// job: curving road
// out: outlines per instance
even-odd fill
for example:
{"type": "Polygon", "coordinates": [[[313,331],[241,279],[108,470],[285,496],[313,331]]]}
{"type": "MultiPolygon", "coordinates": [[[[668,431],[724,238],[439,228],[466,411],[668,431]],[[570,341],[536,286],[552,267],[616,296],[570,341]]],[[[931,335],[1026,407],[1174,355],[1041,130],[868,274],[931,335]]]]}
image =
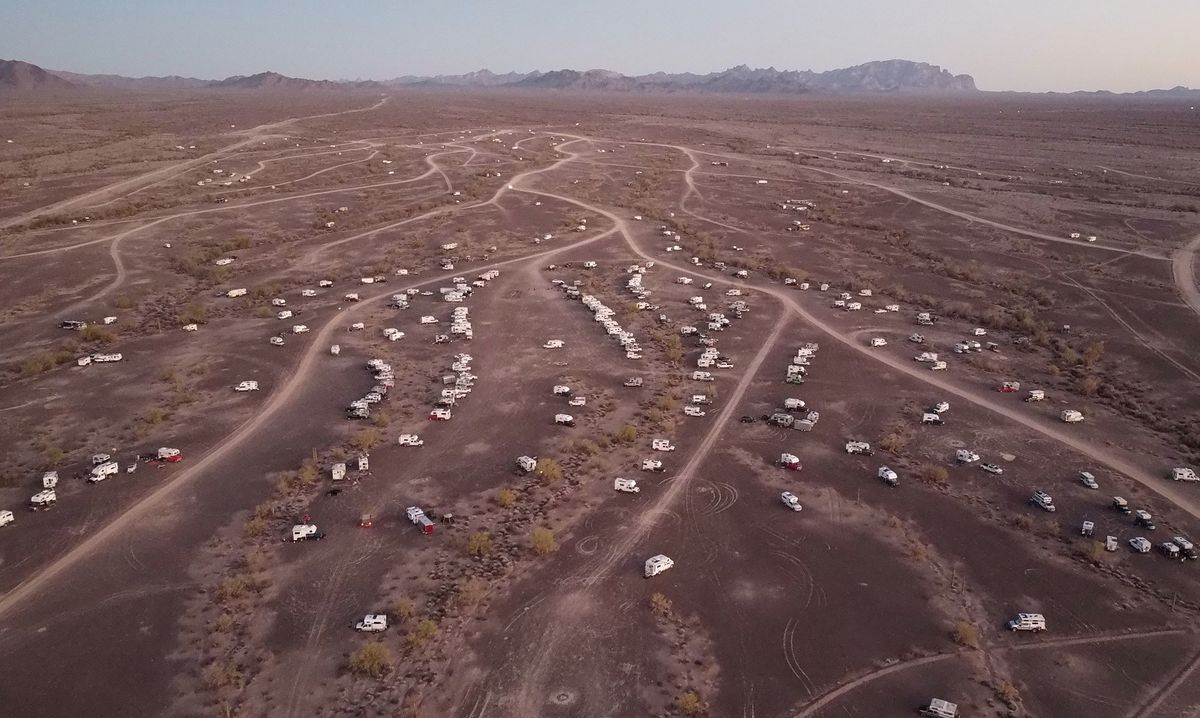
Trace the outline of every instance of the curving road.
{"type": "Polygon", "coordinates": [[[260,140],[270,131],[297,121],[317,119],[374,110],[386,103],[391,98],[385,97],[371,106],[332,113],[290,118],[262,125],[232,134],[245,135],[243,139],[197,158],[186,160],[131,178],[126,179],[68,199],[4,220],[0,220],[0,229],[22,224],[52,213],[58,212],[111,195],[116,195],[167,179],[206,163],[222,158],[229,153],[260,140]]]}

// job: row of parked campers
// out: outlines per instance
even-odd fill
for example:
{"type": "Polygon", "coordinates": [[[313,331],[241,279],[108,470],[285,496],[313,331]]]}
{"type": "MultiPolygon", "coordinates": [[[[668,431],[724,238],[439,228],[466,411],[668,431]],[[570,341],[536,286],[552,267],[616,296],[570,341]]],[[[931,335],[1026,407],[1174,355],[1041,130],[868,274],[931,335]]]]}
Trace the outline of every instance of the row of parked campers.
{"type": "Polygon", "coordinates": [[[123,355],[120,353],[98,353],[87,355],[77,358],[77,366],[86,366],[95,363],[111,363],[123,361],[123,355]]]}
{"type": "Polygon", "coordinates": [[[368,393],[361,398],[350,403],[346,411],[348,419],[370,419],[370,406],[382,402],[389,392],[395,385],[395,376],[391,365],[381,359],[374,358],[367,361],[366,368],[373,373],[375,384],[368,393]]]}
{"type": "MultiPolygon", "coordinates": [[[[614,337],[625,351],[627,358],[636,360],[642,358],[642,349],[633,334],[622,328],[620,324],[614,319],[615,312],[594,296],[586,294],[580,294],[577,288],[568,286],[560,280],[554,280],[555,284],[563,288],[569,298],[578,298],[593,314],[594,320],[604,326],[606,332],[609,336],[614,337]]],[[[640,271],[629,280],[628,287],[639,299],[648,296],[648,291],[642,289],[640,284],[641,276],[640,271]]]]}
{"type": "Polygon", "coordinates": [[[453,311],[450,332],[453,335],[459,335],[469,340],[473,339],[473,327],[468,317],[469,309],[465,307],[456,307],[453,311]]]}
{"type": "Polygon", "coordinates": [[[451,409],[457,402],[470,394],[477,376],[471,373],[471,366],[472,358],[470,354],[461,353],[454,356],[454,361],[450,367],[456,374],[442,376],[443,388],[429,416],[430,421],[449,421],[452,417],[451,409]]]}
{"type": "Polygon", "coordinates": [[[818,344],[814,342],[809,342],[798,349],[796,354],[787,368],[785,382],[792,384],[803,384],[809,367],[819,348],[818,344]]]}

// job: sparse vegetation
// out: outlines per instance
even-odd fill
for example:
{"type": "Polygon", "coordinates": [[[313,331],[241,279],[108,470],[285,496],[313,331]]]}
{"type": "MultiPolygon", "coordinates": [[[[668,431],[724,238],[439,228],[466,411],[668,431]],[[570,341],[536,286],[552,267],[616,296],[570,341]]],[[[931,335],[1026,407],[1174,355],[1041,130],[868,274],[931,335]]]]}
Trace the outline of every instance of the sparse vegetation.
{"type": "Polygon", "coordinates": [[[626,423],[614,436],[615,440],[622,443],[630,443],[636,440],[638,436],[638,431],[636,427],[626,423]]]}
{"type": "Polygon", "coordinates": [[[1015,685],[1006,680],[1001,680],[994,683],[992,687],[995,696],[999,700],[1010,710],[1015,710],[1019,708],[1020,704],[1020,695],[1018,690],[1015,685]]]}
{"type": "Polygon", "coordinates": [[[495,499],[496,504],[503,508],[510,508],[515,504],[516,498],[515,492],[509,488],[503,488],[496,494],[495,499]]]}
{"type": "Polygon", "coordinates": [[[386,675],[394,668],[394,657],[386,645],[377,641],[368,641],[352,654],[349,661],[349,668],[352,673],[361,677],[381,678],[386,675]]]}
{"type": "Polygon", "coordinates": [[[662,593],[656,592],[651,595],[650,601],[651,607],[655,614],[661,616],[666,616],[672,613],[672,602],[662,593]]]}
{"type": "Polygon", "coordinates": [[[1089,541],[1081,551],[1084,558],[1094,563],[1098,563],[1103,560],[1106,550],[1103,542],[1097,541],[1089,541]]]}
{"type": "Polygon", "coordinates": [[[430,619],[426,619],[419,622],[405,637],[405,643],[407,648],[410,652],[414,652],[424,647],[438,632],[438,625],[430,619]]]}
{"type": "Polygon", "coordinates": [[[486,583],[477,577],[471,577],[461,582],[458,587],[458,592],[457,596],[459,603],[465,607],[470,608],[477,606],[483,599],[486,595],[487,591],[486,583]]]}
{"type": "Polygon", "coordinates": [[[391,609],[391,616],[394,622],[399,623],[406,623],[415,617],[416,613],[416,605],[412,600],[405,598],[400,598],[393,602],[391,609]]]}
{"type": "Polygon", "coordinates": [[[949,479],[949,472],[944,466],[933,464],[927,464],[924,468],[922,473],[925,479],[931,483],[942,485],[947,483],[949,479]]]}
{"type": "Polygon", "coordinates": [[[205,322],[207,314],[205,307],[197,303],[191,303],[181,312],[179,318],[182,324],[186,324],[195,323],[199,324],[205,322]]]}
{"type": "Polygon", "coordinates": [[[239,692],[244,686],[245,675],[240,666],[231,661],[215,661],[204,668],[204,681],[211,690],[218,691],[229,688],[239,692]]]}
{"type": "Polygon", "coordinates": [[[42,447],[41,451],[42,465],[48,470],[58,466],[62,463],[66,455],[63,449],[56,445],[47,445],[42,447]]]}
{"type": "Polygon", "coordinates": [[[971,623],[964,621],[960,621],[956,623],[952,632],[952,638],[958,645],[976,650],[980,648],[980,635],[978,629],[971,623]]]}
{"type": "Polygon", "coordinates": [[[361,451],[367,451],[376,445],[379,440],[379,434],[376,429],[368,427],[361,430],[351,439],[350,445],[355,449],[361,451]]]}
{"type": "Polygon", "coordinates": [[[694,690],[688,690],[678,696],[676,700],[676,707],[683,716],[696,716],[700,715],[703,709],[703,705],[699,695],[694,690]]]}
{"type": "Polygon", "coordinates": [[[468,555],[476,557],[482,557],[491,553],[493,549],[493,541],[490,534],[484,530],[478,530],[470,535],[467,540],[466,547],[466,551],[468,555]]]}
{"type": "Polygon", "coordinates": [[[535,473],[541,478],[543,482],[548,484],[557,482],[562,479],[563,473],[560,463],[556,459],[549,457],[544,457],[537,460],[535,473]]]}
{"type": "Polygon", "coordinates": [[[104,346],[111,344],[115,339],[115,334],[99,325],[95,325],[89,324],[80,331],[80,340],[86,343],[104,346]]]}
{"type": "Polygon", "coordinates": [[[531,532],[530,539],[530,544],[531,548],[536,555],[543,557],[558,550],[559,546],[553,531],[551,529],[543,527],[538,527],[531,532]]]}

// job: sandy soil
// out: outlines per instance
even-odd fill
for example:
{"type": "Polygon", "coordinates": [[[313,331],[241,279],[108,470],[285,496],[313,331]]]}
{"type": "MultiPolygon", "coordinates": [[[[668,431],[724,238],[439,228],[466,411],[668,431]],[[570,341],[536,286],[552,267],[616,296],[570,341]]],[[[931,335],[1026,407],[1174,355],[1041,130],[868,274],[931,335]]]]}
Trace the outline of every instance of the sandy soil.
{"type": "Polygon", "coordinates": [[[1197,711],[1196,564],[1130,552],[1129,538],[1200,537],[1198,486],[1168,481],[1169,468],[1200,464],[1196,186],[1187,174],[1199,148],[1179,107],[1048,100],[1015,110],[1011,100],[713,100],[529,95],[350,95],[259,98],[201,94],[22,106],[1,111],[0,189],[0,339],[0,506],[17,514],[0,544],[0,700],[27,715],[634,716],[903,716],[935,695],[958,702],[966,715],[1188,715],[1197,711]],[[113,453],[123,466],[163,445],[181,448],[185,461],[85,483],[92,453],[113,453]],[[427,419],[451,365],[467,352],[476,382],[446,423],[427,419]],[[347,420],[343,409],[375,384],[364,363],[374,356],[393,364],[396,384],[364,423],[347,420]],[[600,299],[643,348],[634,360],[555,281],[600,299]],[[802,398],[821,418],[810,433],[765,424],[785,398],[802,398]],[[701,326],[730,365],[705,382],[690,377],[704,346],[682,326],[701,326]],[[47,469],[59,471],[58,505],[45,512],[23,510],[47,469]],[[804,342],[821,344],[804,384],[784,384],[785,368],[804,342]],[[413,504],[456,517],[425,537],[403,515],[413,504]],[[1010,634],[1004,622],[1023,610],[1046,614],[1048,635],[1010,634]],[[457,306],[467,307],[475,336],[437,344],[457,306]],[[367,452],[371,468],[334,487],[329,466],[367,452]],[[461,304],[443,301],[440,289],[498,270],[461,304]],[[1154,514],[1153,532],[1110,508],[1114,494],[1154,514]],[[393,625],[375,638],[351,630],[365,612],[387,612],[393,625]],[[327,534],[319,543],[282,540],[306,514],[327,534]],[[660,552],[676,561],[665,575],[642,579],[642,562],[660,552]],[[1004,473],[954,464],[957,448],[971,448],[1004,473]],[[953,352],[979,326],[996,351],[953,352]],[[1083,520],[1119,542],[1114,554],[1079,533],[1083,520]],[[922,426],[921,412],[945,399],[945,426],[922,426]],[[120,351],[122,362],[76,366],[79,355],[120,351]],[[1054,494],[1054,514],[1029,505],[1035,489],[1054,494]],[[873,457],[846,455],[846,439],[871,441],[873,457]],[[918,351],[938,351],[948,371],[912,361],[918,351]],[[640,494],[614,493],[614,477],[637,478],[640,494]],[[698,418],[682,412],[693,394],[711,397],[698,418]],[[384,656],[372,670],[358,653],[377,641],[384,656]],[[864,304],[857,314],[833,306],[843,291],[864,304]],[[895,489],[874,478],[884,463],[901,475],[895,489]],[[631,265],[640,265],[643,298],[627,290],[631,265]],[[84,333],[57,329],[64,318],[98,324],[84,333]],[[515,468],[521,454],[543,459],[534,475],[515,468]],[[801,472],[778,467],[780,452],[797,454],[801,472]],[[731,319],[724,331],[707,329],[709,311],[731,319]],[[778,497],[790,490],[805,508],[791,513],[778,497]],[[420,433],[423,447],[398,446],[402,433],[420,433]],[[569,383],[583,407],[551,393],[569,383]],[[1084,412],[1082,425],[1058,420],[1066,408],[1084,412]],[[1029,388],[1045,389],[1045,403],[1021,402],[1029,388]],[[664,461],[662,474],[638,470],[651,457],[664,461]],[[233,385],[253,378],[260,391],[235,394],[233,385]],[[672,440],[673,452],[653,452],[651,438],[672,440]],[[1096,474],[1099,491],[1079,483],[1080,470],[1096,474]]]}

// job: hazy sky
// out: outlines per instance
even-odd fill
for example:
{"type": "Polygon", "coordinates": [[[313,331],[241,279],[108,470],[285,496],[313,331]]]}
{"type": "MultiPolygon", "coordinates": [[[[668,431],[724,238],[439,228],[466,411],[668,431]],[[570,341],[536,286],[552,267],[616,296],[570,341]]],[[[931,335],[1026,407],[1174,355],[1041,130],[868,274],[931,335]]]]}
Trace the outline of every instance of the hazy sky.
{"type": "Polygon", "coordinates": [[[902,58],[936,63],[956,73],[972,73],[981,89],[1048,90],[1109,89],[1121,91],[1180,85],[1200,87],[1200,0],[640,0],[151,0],[0,0],[0,58],[25,60],[52,69],[137,76],[175,74],[209,79],[268,70],[315,79],[385,79],[405,74],[459,73],[486,67],[495,71],[569,68],[606,68],[634,75],[659,70],[708,72],[743,63],[756,67],[823,70],[879,59],[902,58]]]}

